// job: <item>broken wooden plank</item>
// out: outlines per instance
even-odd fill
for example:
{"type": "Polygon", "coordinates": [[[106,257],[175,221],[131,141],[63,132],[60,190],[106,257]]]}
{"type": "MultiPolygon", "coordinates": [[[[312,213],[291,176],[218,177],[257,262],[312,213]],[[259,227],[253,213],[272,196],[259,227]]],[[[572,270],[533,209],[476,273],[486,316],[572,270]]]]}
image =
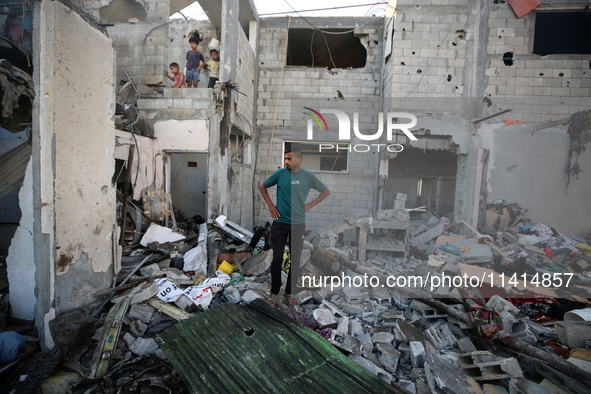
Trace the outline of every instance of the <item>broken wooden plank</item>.
{"type": "Polygon", "coordinates": [[[110,294],[112,292],[116,292],[129,289],[138,285],[146,281],[151,280],[157,279],[167,276],[164,274],[160,274],[158,275],[151,276],[147,277],[138,279],[140,280],[135,280],[131,279],[129,283],[114,287],[95,292],[92,297],[98,297],[110,294]]]}
{"type": "Polygon", "coordinates": [[[231,254],[233,258],[234,262],[238,268],[239,272],[243,275],[246,275],[245,271],[241,264],[242,262],[243,261],[247,259],[239,260],[235,253],[231,253],[231,254]]]}
{"type": "Polygon", "coordinates": [[[507,109],[496,113],[479,119],[472,121],[473,124],[479,123],[495,117],[503,114],[512,111],[512,109],[507,109]]]}
{"type": "Polygon", "coordinates": [[[151,298],[147,300],[147,303],[155,308],[161,312],[173,318],[178,321],[184,320],[194,316],[186,312],[175,306],[156,298],[151,298]]]}
{"type": "Polygon", "coordinates": [[[568,118],[563,118],[556,120],[548,122],[542,124],[537,126],[533,126],[530,130],[531,135],[532,135],[537,131],[560,125],[563,125],[568,123],[570,119],[570,117],[566,117],[568,118]]]}
{"type": "MultiPolygon", "coordinates": [[[[491,242],[485,239],[483,241],[492,249],[496,251],[505,261],[510,260],[508,256],[503,252],[495,245],[491,242]]],[[[472,231],[477,235],[481,235],[478,231],[468,224],[466,221],[462,220],[462,223],[465,225],[472,231]]]]}

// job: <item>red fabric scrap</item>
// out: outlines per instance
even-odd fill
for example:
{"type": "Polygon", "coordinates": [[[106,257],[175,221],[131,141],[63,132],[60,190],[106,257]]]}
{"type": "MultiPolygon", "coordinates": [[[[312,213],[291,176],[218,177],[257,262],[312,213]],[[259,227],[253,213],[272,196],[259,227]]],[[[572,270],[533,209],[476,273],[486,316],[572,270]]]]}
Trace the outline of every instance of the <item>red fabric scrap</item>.
{"type": "Polygon", "coordinates": [[[537,7],[541,4],[539,0],[507,0],[513,9],[518,18],[522,17],[537,7]]]}
{"type": "Polygon", "coordinates": [[[546,343],[549,347],[550,346],[556,350],[560,355],[562,357],[565,359],[569,359],[570,353],[569,349],[565,346],[558,343],[554,341],[550,341],[546,343]]]}
{"type": "Polygon", "coordinates": [[[548,257],[552,258],[554,257],[552,253],[552,250],[548,248],[545,248],[544,251],[548,257]]]}

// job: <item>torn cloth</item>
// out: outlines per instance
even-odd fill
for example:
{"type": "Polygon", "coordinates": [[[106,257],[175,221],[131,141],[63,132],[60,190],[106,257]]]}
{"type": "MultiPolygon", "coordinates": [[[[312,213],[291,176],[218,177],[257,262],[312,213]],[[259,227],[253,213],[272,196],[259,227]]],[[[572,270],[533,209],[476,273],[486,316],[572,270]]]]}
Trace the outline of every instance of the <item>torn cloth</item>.
{"type": "Polygon", "coordinates": [[[484,340],[489,341],[496,339],[501,339],[512,336],[507,333],[503,330],[503,323],[499,314],[495,311],[481,304],[477,301],[473,299],[467,298],[465,302],[466,309],[478,333],[484,340]]]}

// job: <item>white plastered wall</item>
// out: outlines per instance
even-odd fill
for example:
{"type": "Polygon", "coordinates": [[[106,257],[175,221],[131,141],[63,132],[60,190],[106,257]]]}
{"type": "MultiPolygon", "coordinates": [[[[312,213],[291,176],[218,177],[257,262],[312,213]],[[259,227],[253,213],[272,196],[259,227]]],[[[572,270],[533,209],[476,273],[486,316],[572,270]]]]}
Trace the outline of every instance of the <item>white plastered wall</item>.
{"type": "Polygon", "coordinates": [[[114,157],[124,161],[128,159],[129,146],[136,143],[138,147],[134,153],[132,168],[132,181],[135,185],[133,199],[139,199],[142,190],[153,185],[157,188],[163,188],[163,152],[168,150],[185,151],[208,151],[209,133],[206,120],[200,119],[196,120],[171,120],[154,123],[155,139],[136,135],[135,140],[130,132],[116,130],[116,145],[114,157]],[[138,149],[139,151],[139,170],[138,167],[138,149]],[[136,183],[136,171],[139,172],[136,183]]]}

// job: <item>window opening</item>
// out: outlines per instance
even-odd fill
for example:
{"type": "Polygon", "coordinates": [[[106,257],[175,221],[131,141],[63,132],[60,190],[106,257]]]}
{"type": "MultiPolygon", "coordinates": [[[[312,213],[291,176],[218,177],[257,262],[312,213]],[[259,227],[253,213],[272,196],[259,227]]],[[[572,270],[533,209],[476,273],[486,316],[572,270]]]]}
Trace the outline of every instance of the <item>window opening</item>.
{"type": "MultiPolygon", "coordinates": [[[[291,66],[295,66],[339,68],[363,68],[366,64],[367,52],[366,48],[362,45],[360,39],[352,32],[341,34],[330,34],[314,29],[290,29],[288,35],[288,53],[286,65],[291,66]]],[[[324,31],[331,32],[343,32],[351,29],[324,29],[324,31]]]]}

